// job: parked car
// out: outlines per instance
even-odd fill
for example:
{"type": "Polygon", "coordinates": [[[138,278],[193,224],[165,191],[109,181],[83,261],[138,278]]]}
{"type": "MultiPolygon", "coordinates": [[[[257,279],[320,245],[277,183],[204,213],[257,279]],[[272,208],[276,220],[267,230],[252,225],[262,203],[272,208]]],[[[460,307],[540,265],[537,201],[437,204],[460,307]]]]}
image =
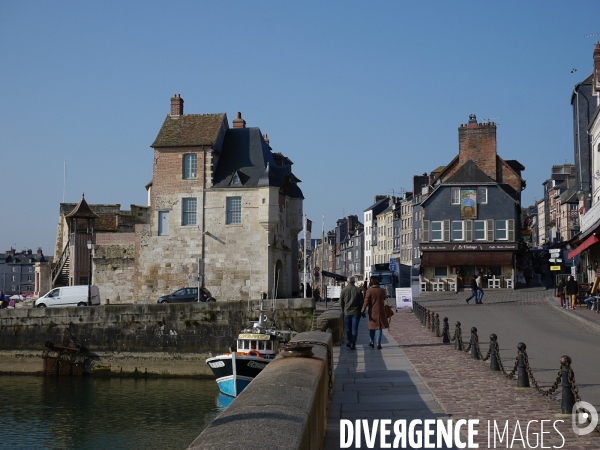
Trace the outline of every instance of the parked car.
{"type": "Polygon", "coordinates": [[[60,287],[53,289],[43,296],[34,302],[34,307],[57,307],[80,306],[88,306],[88,295],[90,295],[91,303],[93,305],[99,305],[100,301],[99,290],[97,286],[89,286],[89,293],[87,285],[81,285],[77,286],[70,286],[60,287]]]}
{"type": "Polygon", "coordinates": [[[212,302],[216,301],[212,295],[209,290],[204,287],[200,287],[200,296],[198,296],[198,287],[184,287],[168,295],[160,297],[157,303],[161,304],[164,303],[179,303],[198,302],[196,301],[205,302],[212,302]]]}

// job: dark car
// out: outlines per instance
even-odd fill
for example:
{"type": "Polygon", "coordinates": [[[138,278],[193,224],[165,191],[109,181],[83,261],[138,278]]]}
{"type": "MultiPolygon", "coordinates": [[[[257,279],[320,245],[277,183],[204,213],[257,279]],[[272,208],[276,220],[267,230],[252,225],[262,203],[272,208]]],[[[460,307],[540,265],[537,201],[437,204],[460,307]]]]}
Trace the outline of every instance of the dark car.
{"type": "Polygon", "coordinates": [[[200,288],[200,296],[198,296],[198,287],[186,287],[178,290],[171,294],[163,296],[158,299],[158,303],[179,303],[198,302],[196,301],[205,302],[212,302],[216,301],[208,289],[204,287],[200,288]]]}

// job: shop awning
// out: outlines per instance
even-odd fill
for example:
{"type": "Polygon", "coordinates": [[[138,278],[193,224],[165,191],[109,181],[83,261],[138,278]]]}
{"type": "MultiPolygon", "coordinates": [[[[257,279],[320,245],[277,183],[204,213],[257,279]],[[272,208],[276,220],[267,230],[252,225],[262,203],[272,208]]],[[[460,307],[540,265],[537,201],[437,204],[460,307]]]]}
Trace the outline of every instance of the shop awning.
{"type": "Polygon", "coordinates": [[[337,281],[347,281],[347,277],[342,275],[326,271],[322,270],[321,273],[324,277],[328,277],[332,278],[337,281]]]}
{"type": "Polygon", "coordinates": [[[597,237],[595,235],[591,235],[586,239],[576,248],[568,253],[568,259],[572,259],[575,256],[579,254],[595,243],[599,241],[597,237]]]}
{"type": "Polygon", "coordinates": [[[451,266],[474,265],[513,265],[513,252],[423,252],[421,266],[442,266],[447,265],[451,266]]]}

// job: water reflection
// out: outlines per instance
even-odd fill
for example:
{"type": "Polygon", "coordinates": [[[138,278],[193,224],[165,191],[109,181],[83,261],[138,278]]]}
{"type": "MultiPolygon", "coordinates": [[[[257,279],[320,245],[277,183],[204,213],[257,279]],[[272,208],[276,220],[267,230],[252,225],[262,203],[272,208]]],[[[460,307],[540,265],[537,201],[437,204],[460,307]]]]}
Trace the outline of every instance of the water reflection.
{"type": "Polygon", "coordinates": [[[218,388],[214,380],[182,379],[103,379],[84,377],[62,378],[54,377],[50,378],[27,376],[1,376],[0,381],[0,405],[2,429],[0,433],[0,448],[7,449],[180,449],[186,448],[215,417],[227,406],[217,402],[218,388]]]}

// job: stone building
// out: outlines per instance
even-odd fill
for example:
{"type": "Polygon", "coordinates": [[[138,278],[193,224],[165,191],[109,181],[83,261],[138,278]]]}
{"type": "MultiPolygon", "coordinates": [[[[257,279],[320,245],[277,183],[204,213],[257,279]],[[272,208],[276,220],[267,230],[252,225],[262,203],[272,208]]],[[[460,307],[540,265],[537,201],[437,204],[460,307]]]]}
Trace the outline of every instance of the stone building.
{"type": "Polygon", "coordinates": [[[413,211],[412,192],[406,192],[400,200],[400,222],[401,226],[400,230],[400,263],[408,266],[412,266],[413,244],[413,211]]]}
{"type": "Polygon", "coordinates": [[[464,285],[468,285],[471,277],[480,272],[490,273],[501,280],[502,287],[514,286],[518,241],[521,236],[520,222],[521,214],[520,208],[521,192],[525,187],[525,180],[520,176],[524,168],[517,160],[504,160],[496,153],[496,125],[492,123],[477,123],[475,115],[471,115],[468,124],[459,126],[459,154],[442,170],[433,183],[433,190],[421,204],[423,211],[423,236],[421,244],[423,276],[430,280],[461,276],[464,285]]]}
{"type": "Polygon", "coordinates": [[[388,207],[390,200],[388,196],[382,195],[376,195],[374,201],[374,203],[368,208],[364,210],[364,240],[365,244],[364,249],[364,275],[366,280],[369,279],[371,272],[371,265],[375,265],[375,253],[377,249],[377,242],[378,238],[377,233],[378,228],[377,217],[380,213],[388,207]]]}
{"type": "Polygon", "coordinates": [[[43,253],[41,248],[38,248],[36,254],[30,249],[18,252],[13,248],[9,250],[0,254],[0,288],[6,295],[25,294],[34,294],[39,291],[36,288],[36,278],[40,278],[37,274],[36,267],[49,264],[53,258],[46,258],[43,253]]]}
{"type": "MultiPolygon", "coordinates": [[[[171,100],[171,108],[153,143],[153,174],[149,189],[149,225],[136,225],[133,289],[135,299],[155,301],[158,296],[169,293],[182,286],[200,283],[206,286],[217,300],[258,298],[261,292],[278,297],[290,297],[299,291],[297,266],[298,252],[297,234],[302,230],[303,196],[298,184],[300,180],[292,173],[292,161],[280,153],[273,152],[268,139],[257,127],[247,127],[239,112],[230,129],[226,114],[184,114],[184,100],[176,94],[171,100]]],[[[95,252],[104,251],[98,241],[95,252]]],[[[104,243],[105,248],[122,244],[104,243]]]]}

